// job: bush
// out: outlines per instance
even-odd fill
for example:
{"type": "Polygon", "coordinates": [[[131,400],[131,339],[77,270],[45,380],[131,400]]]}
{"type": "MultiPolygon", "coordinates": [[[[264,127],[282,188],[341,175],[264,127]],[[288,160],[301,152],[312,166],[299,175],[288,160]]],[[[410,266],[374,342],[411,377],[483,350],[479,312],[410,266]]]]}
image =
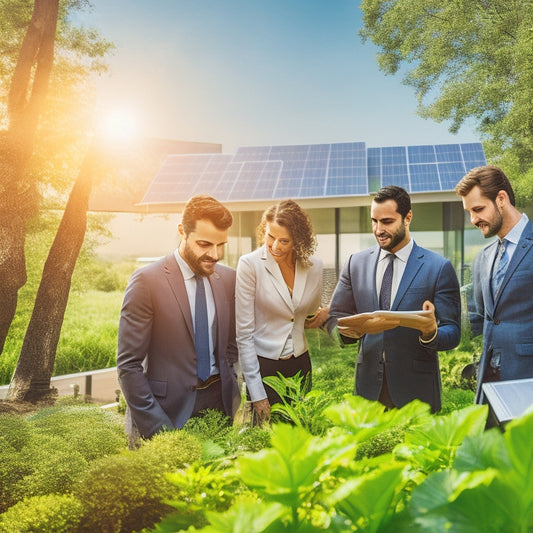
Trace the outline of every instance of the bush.
{"type": "Polygon", "coordinates": [[[143,441],[139,450],[129,450],[120,455],[106,457],[93,462],[76,489],[76,495],[84,504],[84,512],[80,531],[91,533],[97,532],[129,532],[151,527],[172,511],[171,507],[164,502],[171,498],[174,492],[166,477],[166,472],[170,472],[200,459],[201,455],[201,443],[195,438],[182,431],[171,431],[156,435],[149,441],[143,441]]]}
{"type": "Polygon", "coordinates": [[[0,415],[0,449],[7,445],[13,448],[14,450],[19,451],[28,443],[31,437],[31,429],[29,424],[26,419],[20,416],[6,413],[0,415]]]}
{"type": "Polygon", "coordinates": [[[76,530],[82,514],[82,504],[71,495],[54,494],[28,498],[16,504],[0,516],[0,533],[70,533],[76,530]]]}
{"type": "Polygon", "coordinates": [[[86,470],[88,463],[81,453],[61,437],[35,434],[32,438],[32,442],[20,452],[26,463],[28,472],[11,487],[11,502],[16,503],[29,496],[36,496],[54,493],[69,493],[79,478],[82,472],[86,470]]]}
{"type": "Polygon", "coordinates": [[[56,406],[43,409],[28,418],[33,425],[35,431],[44,436],[55,436],[60,437],[69,443],[70,447],[77,451],[88,461],[107,455],[116,453],[127,446],[127,439],[124,429],[123,417],[114,412],[102,409],[96,406],[88,406],[84,404],[67,406],[56,406]]]}

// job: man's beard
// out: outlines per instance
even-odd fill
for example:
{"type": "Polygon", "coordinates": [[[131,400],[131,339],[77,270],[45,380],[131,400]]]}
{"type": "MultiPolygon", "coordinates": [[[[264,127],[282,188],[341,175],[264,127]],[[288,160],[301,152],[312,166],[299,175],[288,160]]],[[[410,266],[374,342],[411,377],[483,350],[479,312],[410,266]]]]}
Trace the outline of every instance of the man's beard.
{"type": "Polygon", "coordinates": [[[196,275],[201,276],[209,276],[214,272],[211,270],[207,270],[202,266],[202,261],[207,260],[218,262],[207,254],[207,253],[200,256],[199,257],[194,254],[186,242],[183,248],[183,258],[187,263],[191,269],[196,275]]]}
{"type": "Polygon", "coordinates": [[[393,234],[386,232],[384,233],[391,239],[389,245],[382,248],[390,252],[392,250],[405,238],[406,233],[406,229],[403,223],[400,228],[393,234]]]}
{"type": "Polygon", "coordinates": [[[487,221],[488,227],[488,232],[483,236],[486,238],[490,238],[498,234],[502,226],[503,222],[503,218],[501,214],[498,210],[496,205],[494,202],[495,212],[495,220],[489,223],[487,221]]]}

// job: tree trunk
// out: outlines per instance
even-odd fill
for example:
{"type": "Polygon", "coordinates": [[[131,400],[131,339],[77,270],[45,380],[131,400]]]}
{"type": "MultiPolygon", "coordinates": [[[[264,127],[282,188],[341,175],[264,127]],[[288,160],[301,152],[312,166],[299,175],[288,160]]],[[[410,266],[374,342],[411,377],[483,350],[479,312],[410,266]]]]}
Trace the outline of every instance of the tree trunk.
{"type": "Polygon", "coordinates": [[[55,392],[50,386],[58,343],[70,289],[72,275],[86,233],[88,203],[92,185],[93,167],[95,155],[93,150],[89,150],[73,188],[55,238],[49,252],[36,298],[32,315],[27,329],[19,359],[7,396],[9,400],[34,402],[47,399],[55,392]]]}
{"type": "Polygon", "coordinates": [[[57,22],[59,0],[35,0],[33,14],[21,48],[11,83],[8,99],[9,126],[7,130],[0,132],[0,354],[3,351],[5,340],[16,310],[19,289],[26,283],[25,255],[24,251],[27,221],[35,211],[36,202],[35,185],[26,176],[27,166],[33,151],[35,132],[46,95],[54,57],[54,47],[57,22]]]}

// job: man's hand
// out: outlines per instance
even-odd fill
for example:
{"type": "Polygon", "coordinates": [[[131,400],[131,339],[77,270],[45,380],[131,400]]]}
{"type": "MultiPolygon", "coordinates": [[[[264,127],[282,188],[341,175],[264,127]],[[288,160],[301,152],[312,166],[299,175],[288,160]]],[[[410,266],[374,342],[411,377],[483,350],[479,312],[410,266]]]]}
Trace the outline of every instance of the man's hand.
{"type": "Polygon", "coordinates": [[[365,314],[346,317],[338,320],[338,331],[344,336],[355,338],[359,338],[365,334],[376,334],[397,327],[400,323],[399,319],[391,317],[371,317],[365,314]]]}
{"type": "Polygon", "coordinates": [[[435,334],[437,330],[437,323],[435,315],[435,307],[431,301],[426,300],[423,305],[423,311],[431,311],[431,313],[427,315],[422,316],[420,320],[420,325],[418,328],[421,333],[421,340],[428,340],[432,338],[435,334]]]}
{"type": "Polygon", "coordinates": [[[267,425],[270,420],[270,404],[267,398],[254,402],[253,403],[253,407],[256,413],[258,420],[260,428],[265,421],[267,425]]]}

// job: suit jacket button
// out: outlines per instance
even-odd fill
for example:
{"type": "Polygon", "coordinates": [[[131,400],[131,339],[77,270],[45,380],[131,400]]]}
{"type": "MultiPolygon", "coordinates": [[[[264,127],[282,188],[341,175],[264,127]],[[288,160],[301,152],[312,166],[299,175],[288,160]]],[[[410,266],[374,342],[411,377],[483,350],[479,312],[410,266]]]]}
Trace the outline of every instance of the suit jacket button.
{"type": "Polygon", "coordinates": [[[495,325],[499,325],[500,321],[499,319],[495,319],[494,322],[495,325]]]}

